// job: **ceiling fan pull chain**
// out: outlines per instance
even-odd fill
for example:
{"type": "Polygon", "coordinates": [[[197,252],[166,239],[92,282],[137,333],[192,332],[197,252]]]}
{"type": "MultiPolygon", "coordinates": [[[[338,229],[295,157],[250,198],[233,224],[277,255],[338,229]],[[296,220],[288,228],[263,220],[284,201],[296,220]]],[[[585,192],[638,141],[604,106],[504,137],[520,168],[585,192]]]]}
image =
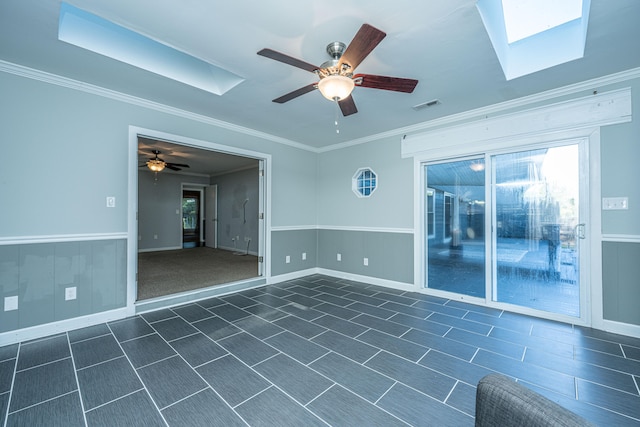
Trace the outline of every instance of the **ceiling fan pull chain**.
{"type": "Polygon", "coordinates": [[[336,133],[339,134],[340,132],[339,127],[339,123],[338,119],[340,114],[340,109],[337,98],[334,101],[336,107],[335,112],[335,119],[334,123],[336,127],[336,133]]]}

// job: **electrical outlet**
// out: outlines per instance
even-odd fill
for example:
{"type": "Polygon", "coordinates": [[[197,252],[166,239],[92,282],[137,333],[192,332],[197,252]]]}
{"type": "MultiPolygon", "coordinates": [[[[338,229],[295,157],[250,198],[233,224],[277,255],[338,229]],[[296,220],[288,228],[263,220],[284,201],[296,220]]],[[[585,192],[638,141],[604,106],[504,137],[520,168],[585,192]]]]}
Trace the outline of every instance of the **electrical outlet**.
{"type": "Polygon", "coordinates": [[[341,254],[339,253],[337,253],[337,261],[341,261],[341,254]]]}
{"type": "Polygon", "coordinates": [[[153,237],[154,240],[157,240],[158,239],[158,235],[156,234],[154,234],[153,237]]]}
{"type": "Polygon", "coordinates": [[[4,297],[4,311],[10,311],[17,310],[18,308],[18,296],[12,296],[8,297],[4,297]]]}
{"type": "Polygon", "coordinates": [[[369,264],[369,260],[366,256],[363,260],[363,262],[364,266],[368,266],[369,264]]]}
{"type": "Polygon", "coordinates": [[[251,240],[251,238],[250,237],[246,237],[245,235],[244,241],[246,242],[250,242],[251,240]]]}
{"type": "Polygon", "coordinates": [[[65,289],[65,299],[66,301],[71,300],[75,300],[77,296],[77,288],[75,287],[68,287],[66,288],[65,289]]]}
{"type": "Polygon", "coordinates": [[[307,259],[307,255],[306,252],[303,252],[302,255],[302,260],[306,260],[307,259]]]}
{"type": "Polygon", "coordinates": [[[288,263],[286,264],[290,263],[291,260],[289,255],[288,254],[285,258],[285,263],[288,263]]]}
{"type": "Polygon", "coordinates": [[[606,197],[602,199],[602,210],[628,210],[628,197],[606,197]]]}
{"type": "Polygon", "coordinates": [[[110,196],[106,197],[106,207],[110,208],[114,208],[116,204],[116,198],[113,196],[110,196]]]}

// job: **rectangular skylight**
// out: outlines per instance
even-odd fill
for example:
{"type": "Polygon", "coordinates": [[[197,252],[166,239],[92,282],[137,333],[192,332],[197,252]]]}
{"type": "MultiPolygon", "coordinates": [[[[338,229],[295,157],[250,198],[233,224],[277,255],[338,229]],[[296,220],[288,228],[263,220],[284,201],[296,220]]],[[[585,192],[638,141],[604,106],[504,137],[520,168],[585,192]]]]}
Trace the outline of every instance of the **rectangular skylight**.
{"type": "Polygon", "coordinates": [[[502,5],[507,36],[508,43],[512,43],[534,35],[582,17],[582,0],[502,0],[502,5]]]}
{"type": "Polygon", "coordinates": [[[583,57],[584,53],[591,0],[477,0],[476,5],[507,80],[509,80],[549,68],[583,57]]]}
{"type": "Polygon", "coordinates": [[[134,66],[218,95],[222,95],[243,81],[240,76],[135,32],[95,15],[65,3],[61,3],[58,36],[60,40],[134,66]]]}

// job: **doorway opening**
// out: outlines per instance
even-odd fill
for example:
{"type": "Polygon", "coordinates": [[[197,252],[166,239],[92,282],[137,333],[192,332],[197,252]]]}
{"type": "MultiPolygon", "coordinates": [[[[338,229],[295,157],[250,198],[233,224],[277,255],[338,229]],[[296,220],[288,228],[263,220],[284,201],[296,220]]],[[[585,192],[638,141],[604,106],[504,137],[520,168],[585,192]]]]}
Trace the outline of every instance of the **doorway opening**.
{"type": "Polygon", "coordinates": [[[137,205],[135,257],[129,256],[136,272],[134,300],[148,305],[173,300],[187,301],[190,296],[196,297],[217,292],[212,288],[238,287],[244,284],[264,282],[265,270],[263,262],[267,239],[264,225],[267,184],[265,180],[268,156],[214,144],[157,135],[148,136],[138,133],[136,137],[137,165],[137,205]],[[172,166],[159,171],[151,170],[146,161],[157,152],[163,161],[172,166]],[[246,252],[241,257],[234,254],[240,239],[246,252]]]}

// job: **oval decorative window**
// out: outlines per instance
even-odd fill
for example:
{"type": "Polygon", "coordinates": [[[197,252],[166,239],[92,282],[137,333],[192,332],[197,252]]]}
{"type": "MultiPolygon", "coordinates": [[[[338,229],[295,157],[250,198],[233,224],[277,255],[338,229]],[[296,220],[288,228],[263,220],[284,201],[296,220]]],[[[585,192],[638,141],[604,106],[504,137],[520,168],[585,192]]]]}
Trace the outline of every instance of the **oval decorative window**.
{"type": "Polygon", "coordinates": [[[361,168],[356,171],[353,177],[352,182],[352,189],[358,197],[368,197],[374,192],[377,187],[377,175],[372,169],[368,168],[361,168]]]}

